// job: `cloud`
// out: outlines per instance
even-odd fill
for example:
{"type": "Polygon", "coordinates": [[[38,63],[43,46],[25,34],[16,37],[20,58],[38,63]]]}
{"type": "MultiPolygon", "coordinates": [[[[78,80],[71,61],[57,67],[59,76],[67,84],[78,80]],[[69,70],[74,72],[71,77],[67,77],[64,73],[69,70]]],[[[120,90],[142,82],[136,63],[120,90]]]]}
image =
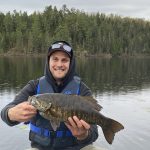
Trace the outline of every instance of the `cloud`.
{"type": "Polygon", "coordinates": [[[28,13],[32,13],[35,11],[42,11],[46,8],[45,7],[50,5],[55,6],[59,9],[61,8],[63,4],[66,4],[68,9],[73,7],[77,9],[83,10],[86,12],[97,12],[109,14],[115,14],[123,16],[127,16],[143,18],[150,19],[150,15],[149,17],[150,11],[149,7],[150,5],[150,1],[148,0],[125,0],[127,1],[121,0],[85,0],[87,1],[83,0],[31,0],[27,1],[9,0],[0,0],[0,11],[4,12],[8,12],[8,11],[12,12],[13,10],[22,11],[27,11],[28,13]]]}

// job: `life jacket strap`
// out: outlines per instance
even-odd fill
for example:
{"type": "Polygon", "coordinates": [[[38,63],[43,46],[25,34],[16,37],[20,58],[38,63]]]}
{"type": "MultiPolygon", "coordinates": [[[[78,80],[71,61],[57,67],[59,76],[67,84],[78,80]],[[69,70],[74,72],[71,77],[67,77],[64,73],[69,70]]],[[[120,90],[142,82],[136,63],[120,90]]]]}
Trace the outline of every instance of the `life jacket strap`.
{"type": "Polygon", "coordinates": [[[36,126],[31,123],[30,124],[30,130],[35,133],[39,135],[51,138],[52,137],[60,138],[63,137],[69,137],[73,136],[71,132],[69,130],[61,131],[57,130],[59,131],[51,131],[47,129],[41,128],[36,126]]]}

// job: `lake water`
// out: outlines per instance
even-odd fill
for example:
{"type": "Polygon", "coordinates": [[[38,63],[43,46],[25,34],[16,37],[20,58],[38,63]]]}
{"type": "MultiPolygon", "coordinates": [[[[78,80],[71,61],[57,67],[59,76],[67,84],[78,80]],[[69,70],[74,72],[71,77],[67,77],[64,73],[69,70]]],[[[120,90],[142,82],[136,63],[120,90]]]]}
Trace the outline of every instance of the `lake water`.
{"type": "MultiPolygon", "coordinates": [[[[104,59],[100,58],[94,59],[86,58],[88,59],[79,59],[77,62],[77,70],[81,77],[92,90],[93,91],[93,95],[103,107],[102,113],[107,116],[117,120],[124,125],[125,129],[117,133],[114,140],[113,144],[109,145],[104,138],[103,134],[99,126],[99,138],[94,144],[107,150],[149,150],[150,146],[150,79],[150,59],[123,59],[119,58],[111,59],[104,59]]],[[[35,79],[43,74],[44,65],[45,61],[43,57],[0,57],[0,110],[7,104],[12,101],[17,92],[31,79],[35,79]]],[[[30,143],[28,139],[28,128],[23,125],[12,127],[7,126],[0,118],[0,149],[3,150],[24,150],[30,147],[30,143]]]]}

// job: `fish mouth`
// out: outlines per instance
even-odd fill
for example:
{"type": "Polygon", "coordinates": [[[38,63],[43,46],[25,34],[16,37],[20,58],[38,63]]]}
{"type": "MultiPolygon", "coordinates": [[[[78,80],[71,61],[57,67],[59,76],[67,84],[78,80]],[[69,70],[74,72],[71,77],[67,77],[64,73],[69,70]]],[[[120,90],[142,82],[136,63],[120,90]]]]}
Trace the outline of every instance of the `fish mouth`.
{"type": "Polygon", "coordinates": [[[39,106],[40,103],[38,102],[35,96],[32,96],[31,98],[30,96],[28,100],[31,105],[36,107],[39,106]]]}

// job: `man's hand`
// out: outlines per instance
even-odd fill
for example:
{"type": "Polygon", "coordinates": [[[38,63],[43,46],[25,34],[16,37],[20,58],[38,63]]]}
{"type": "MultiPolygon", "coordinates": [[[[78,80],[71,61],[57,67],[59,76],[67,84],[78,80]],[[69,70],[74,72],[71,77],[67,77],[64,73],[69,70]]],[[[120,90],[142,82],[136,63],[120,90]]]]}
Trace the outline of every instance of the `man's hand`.
{"type": "Polygon", "coordinates": [[[65,123],[68,128],[69,128],[73,135],[74,136],[79,140],[83,140],[87,138],[89,129],[90,129],[90,125],[83,120],[81,119],[80,121],[79,118],[77,116],[73,116],[73,118],[69,117],[68,119],[68,123],[65,123]]]}
{"type": "Polygon", "coordinates": [[[11,121],[25,122],[30,120],[33,116],[35,116],[37,112],[36,108],[29,104],[29,102],[23,102],[13,107],[8,110],[8,116],[11,121]]]}

